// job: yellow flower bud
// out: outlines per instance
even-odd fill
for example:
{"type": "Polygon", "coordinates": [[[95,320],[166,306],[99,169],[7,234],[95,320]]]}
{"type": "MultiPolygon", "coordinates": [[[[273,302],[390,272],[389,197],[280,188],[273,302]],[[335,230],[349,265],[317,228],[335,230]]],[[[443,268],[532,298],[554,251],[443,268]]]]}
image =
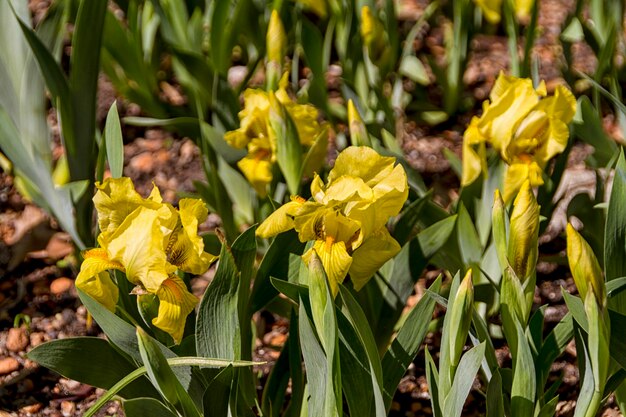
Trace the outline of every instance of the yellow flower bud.
{"type": "Polygon", "coordinates": [[[348,118],[350,135],[352,144],[356,146],[371,146],[371,142],[370,142],[366,127],[358,111],[351,98],[348,102],[348,118]]]}
{"type": "Polygon", "coordinates": [[[512,268],[523,284],[534,272],[538,254],[538,241],[539,215],[540,207],[536,200],[529,181],[525,181],[522,186],[514,202],[514,207],[511,215],[509,244],[508,247],[508,259],[512,268]]]}
{"type": "Polygon", "coordinates": [[[591,288],[598,304],[603,307],[606,305],[606,290],[602,272],[596,257],[589,245],[581,235],[568,223],[566,230],[567,240],[567,256],[570,269],[581,298],[585,301],[587,292],[591,288]]]}
{"type": "Polygon", "coordinates": [[[270,19],[266,36],[267,52],[267,57],[269,61],[281,63],[285,56],[286,55],[287,39],[284,26],[277,11],[273,9],[270,19]]]}

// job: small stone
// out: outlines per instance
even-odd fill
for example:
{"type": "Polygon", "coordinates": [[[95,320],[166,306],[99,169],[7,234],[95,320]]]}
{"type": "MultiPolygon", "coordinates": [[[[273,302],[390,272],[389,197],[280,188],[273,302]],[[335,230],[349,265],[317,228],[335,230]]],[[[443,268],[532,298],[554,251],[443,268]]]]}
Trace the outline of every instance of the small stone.
{"type": "Polygon", "coordinates": [[[63,415],[63,416],[68,417],[73,415],[75,411],[76,407],[75,403],[71,401],[62,401],[61,404],[61,411],[63,415]]]}
{"type": "Polygon", "coordinates": [[[54,280],[50,285],[50,292],[54,295],[60,295],[68,292],[72,289],[74,285],[74,281],[72,279],[65,277],[61,277],[54,280]]]}
{"type": "Polygon", "coordinates": [[[9,351],[16,352],[20,352],[24,350],[28,346],[29,342],[29,338],[27,330],[24,328],[10,328],[8,334],[7,339],[6,346],[9,351]]]}
{"type": "Polygon", "coordinates": [[[129,164],[131,168],[135,169],[137,171],[146,173],[152,171],[154,166],[154,160],[152,155],[148,152],[144,152],[132,158],[129,164]]]}
{"type": "Polygon", "coordinates": [[[44,404],[38,403],[34,403],[36,404],[31,404],[20,408],[20,412],[27,414],[33,414],[37,413],[42,409],[43,405],[44,404]]]}
{"type": "Polygon", "coordinates": [[[5,375],[15,371],[18,369],[20,365],[18,361],[14,358],[10,357],[8,357],[0,359],[0,375],[5,375]]]}
{"type": "Polygon", "coordinates": [[[33,347],[37,346],[41,344],[45,341],[45,337],[44,333],[40,332],[34,332],[36,333],[31,333],[30,338],[30,345],[33,347]]]}

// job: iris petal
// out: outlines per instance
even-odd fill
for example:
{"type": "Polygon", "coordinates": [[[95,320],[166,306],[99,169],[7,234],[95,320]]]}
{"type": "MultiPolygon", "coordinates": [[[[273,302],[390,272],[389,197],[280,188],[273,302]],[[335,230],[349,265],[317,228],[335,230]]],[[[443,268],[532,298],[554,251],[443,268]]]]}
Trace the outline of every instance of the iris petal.
{"type": "Polygon", "coordinates": [[[163,281],[156,294],[159,299],[159,307],[157,317],[153,319],[152,324],[171,335],[176,344],[180,343],[183,335],[186,319],[189,314],[195,307],[198,302],[197,298],[187,290],[184,282],[178,276],[173,276],[163,281]]]}

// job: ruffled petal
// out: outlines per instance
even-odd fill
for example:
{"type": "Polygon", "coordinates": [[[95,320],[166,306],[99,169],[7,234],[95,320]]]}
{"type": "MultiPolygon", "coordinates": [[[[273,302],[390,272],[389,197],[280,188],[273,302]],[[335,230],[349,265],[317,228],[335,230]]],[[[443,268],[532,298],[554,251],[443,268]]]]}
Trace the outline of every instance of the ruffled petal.
{"type": "Polygon", "coordinates": [[[156,193],[153,199],[144,199],[136,192],[131,179],[126,177],[119,178],[108,178],[102,183],[96,183],[96,192],[93,199],[94,204],[98,214],[99,227],[102,232],[111,233],[125,220],[125,218],[137,208],[143,206],[155,209],[159,208],[161,202],[156,200],[156,193]]]}
{"type": "Polygon", "coordinates": [[[135,284],[141,283],[149,292],[156,293],[162,283],[176,268],[168,263],[164,249],[166,241],[160,223],[160,216],[158,211],[142,207],[136,210],[128,216],[111,237],[107,248],[110,259],[124,265],[128,279],[135,284]]]}

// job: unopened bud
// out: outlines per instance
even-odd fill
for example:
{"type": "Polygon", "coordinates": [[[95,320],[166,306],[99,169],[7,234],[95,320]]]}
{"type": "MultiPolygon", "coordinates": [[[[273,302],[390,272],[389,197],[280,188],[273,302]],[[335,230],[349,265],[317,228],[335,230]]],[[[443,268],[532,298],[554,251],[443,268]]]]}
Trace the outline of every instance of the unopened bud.
{"type": "Polygon", "coordinates": [[[597,259],[589,245],[581,235],[568,223],[566,230],[567,240],[567,254],[569,266],[580,296],[584,301],[587,297],[586,296],[591,288],[598,304],[603,307],[606,305],[606,290],[602,272],[597,259]]]}

